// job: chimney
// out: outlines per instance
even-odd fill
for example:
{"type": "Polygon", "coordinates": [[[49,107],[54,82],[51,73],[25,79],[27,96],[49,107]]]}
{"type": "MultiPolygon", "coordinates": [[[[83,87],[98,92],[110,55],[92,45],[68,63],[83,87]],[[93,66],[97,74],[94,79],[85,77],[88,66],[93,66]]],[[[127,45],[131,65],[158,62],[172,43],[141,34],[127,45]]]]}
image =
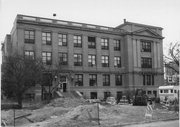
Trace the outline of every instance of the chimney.
{"type": "Polygon", "coordinates": [[[124,19],[124,23],[126,23],[126,19],[124,19]]]}

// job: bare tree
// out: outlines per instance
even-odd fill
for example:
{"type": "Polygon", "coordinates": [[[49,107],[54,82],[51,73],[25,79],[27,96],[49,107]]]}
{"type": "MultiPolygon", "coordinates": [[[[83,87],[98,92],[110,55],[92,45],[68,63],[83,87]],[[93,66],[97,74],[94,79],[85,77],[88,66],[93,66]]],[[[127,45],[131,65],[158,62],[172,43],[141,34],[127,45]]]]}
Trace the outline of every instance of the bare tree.
{"type": "Polygon", "coordinates": [[[175,71],[175,72],[179,74],[179,67],[180,53],[180,48],[179,50],[180,46],[180,42],[179,44],[178,42],[174,44],[172,43],[171,42],[169,49],[168,56],[164,55],[164,61],[165,67],[170,68],[175,71]]]}
{"type": "Polygon", "coordinates": [[[7,97],[15,97],[21,109],[22,107],[22,102],[24,93],[30,88],[34,86],[35,84],[40,83],[41,83],[42,79],[42,75],[44,68],[42,63],[41,60],[36,60],[31,58],[27,58],[16,54],[17,55],[8,56],[5,58],[5,62],[3,62],[2,67],[2,89],[4,93],[7,97]]]}

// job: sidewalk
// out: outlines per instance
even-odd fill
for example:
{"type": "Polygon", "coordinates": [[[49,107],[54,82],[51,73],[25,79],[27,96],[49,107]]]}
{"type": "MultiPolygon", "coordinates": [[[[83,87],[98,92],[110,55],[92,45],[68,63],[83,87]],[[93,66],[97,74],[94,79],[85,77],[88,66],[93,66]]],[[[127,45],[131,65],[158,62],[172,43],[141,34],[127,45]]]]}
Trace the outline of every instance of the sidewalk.
{"type": "MultiPolygon", "coordinates": [[[[147,123],[137,123],[139,124],[135,123],[137,124],[125,125],[119,125],[122,127],[179,127],[179,119],[175,119],[177,120],[172,120],[162,121],[158,121],[147,123]]],[[[115,126],[113,127],[117,127],[119,126],[115,126]]]]}

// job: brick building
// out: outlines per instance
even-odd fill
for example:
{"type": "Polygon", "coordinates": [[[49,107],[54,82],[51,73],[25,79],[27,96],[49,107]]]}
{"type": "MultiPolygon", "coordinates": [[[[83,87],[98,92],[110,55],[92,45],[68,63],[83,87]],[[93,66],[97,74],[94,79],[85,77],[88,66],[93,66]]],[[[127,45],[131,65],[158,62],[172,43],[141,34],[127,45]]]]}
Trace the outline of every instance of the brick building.
{"type": "MultiPolygon", "coordinates": [[[[114,28],[110,27],[96,25],[51,19],[22,15],[17,15],[10,35],[7,35],[8,39],[4,43],[3,55],[9,55],[8,53],[19,52],[17,53],[35,58],[41,57],[46,67],[51,69],[53,71],[57,70],[57,65],[60,65],[60,73],[52,76],[52,81],[48,82],[51,84],[50,89],[52,90],[54,85],[56,87],[62,79],[64,83],[61,84],[62,92],[75,91],[79,91],[87,98],[98,98],[103,99],[110,95],[119,98],[127,91],[134,90],[138,88],[143,88],[147,94],[153,94],[157,95],[157,88],[163,84],[163,69],[162,28],[153,26],[129,22],[128,23],[125,19],[123,24],[114,28]]],[[[38,93],[35,88],[28,94],[33,94],[35,96],[40,93],[47,94],[48,88],[47,86],[42,89],[38,89],[42,92],[38,93]]]]}

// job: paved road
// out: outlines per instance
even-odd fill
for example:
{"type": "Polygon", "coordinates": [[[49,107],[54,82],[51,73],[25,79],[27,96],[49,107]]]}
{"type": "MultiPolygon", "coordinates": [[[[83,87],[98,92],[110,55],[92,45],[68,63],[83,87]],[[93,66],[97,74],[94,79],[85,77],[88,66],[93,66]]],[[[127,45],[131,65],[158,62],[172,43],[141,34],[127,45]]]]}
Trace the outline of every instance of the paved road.
{"type": "Polygon", "coordinates": [[[162,121],[149,123],[141,124],[132,125],[122,126],[125,127],[179,127],[179,120],[174,120],[172,121],[162,121]]]}

